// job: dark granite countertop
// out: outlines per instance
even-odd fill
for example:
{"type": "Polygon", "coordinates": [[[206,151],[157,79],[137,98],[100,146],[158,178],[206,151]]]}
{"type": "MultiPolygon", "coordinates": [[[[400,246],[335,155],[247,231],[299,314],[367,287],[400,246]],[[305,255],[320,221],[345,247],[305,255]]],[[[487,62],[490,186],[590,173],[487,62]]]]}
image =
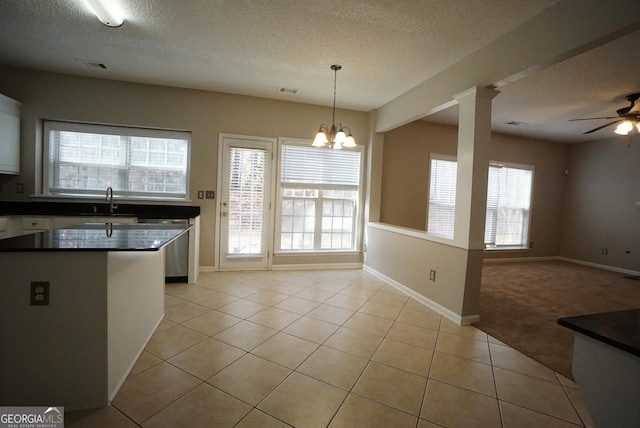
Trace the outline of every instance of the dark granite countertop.
{"type": "Polygon", "coordinates": [[[631,309],[622,311],[610,312],[579,316],[560,318],[558,324],[632,354],[640,357],[640,309],[631,309]]]}
{"type": "Polygon", "coordinates": [[[155,251],[187,231],[192,226],[179,224],[132,224],[110,223],[86,223],[84,224],[19,236],[0,240],[0,252],[82,251],[155,251]]]}
{"type": "MultiPolygon", "coordinates": [[[[105,202],[56,202],[34,201],[0,201],[0,215],[63,216],[110,216],[109,204],[105,202]]],[[[122,203],[115,200],[118,206],[113,215],[118,216],[128,216],[142,218],[165,219],[183,219],[194,218],[200,215],[200,206],[180,205],[140,204],[122,203]]]]}

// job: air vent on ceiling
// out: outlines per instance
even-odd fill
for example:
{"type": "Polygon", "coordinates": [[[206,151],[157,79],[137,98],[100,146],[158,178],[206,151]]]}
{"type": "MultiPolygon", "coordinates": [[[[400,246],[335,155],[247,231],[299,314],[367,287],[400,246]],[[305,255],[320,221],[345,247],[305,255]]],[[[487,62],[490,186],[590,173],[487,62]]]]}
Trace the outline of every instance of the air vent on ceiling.
{"type": "Polygon", "coordinates": [[[77,61],[78,61],[86,67],[91,68],[103,69],[107,69],[108,67],[103,63],[97,61],[81,59],[77,59],[77,61]]]}
{"type": "Polygon", "coordinates": [[[284,93],[295,94],[299,91],[297,88],[294,88],[280,87],[279,90],[280,93],[284,93]]]}
{"type": "Polygon", "coordinates": [[[510,121],[505,124],[507,124],[513,126],[524,126],[529,124],[526,122],[514,121],[510,121]]]}

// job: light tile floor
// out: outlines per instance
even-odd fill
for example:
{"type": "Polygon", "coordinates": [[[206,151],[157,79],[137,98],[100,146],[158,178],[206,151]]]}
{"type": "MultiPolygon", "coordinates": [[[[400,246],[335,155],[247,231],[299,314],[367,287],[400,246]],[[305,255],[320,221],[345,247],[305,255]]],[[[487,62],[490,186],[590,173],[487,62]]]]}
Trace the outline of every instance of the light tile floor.
{"type": "Polygon", "coordinates": [[[362,270],[339,270],[331,271],[202,272],[197,284],[166,284],[166,315],[111,405],[101,410],[67,413],[67,427],[386,427],[593,427],[576,384],[471,326],[459,326],[362,270]]]}

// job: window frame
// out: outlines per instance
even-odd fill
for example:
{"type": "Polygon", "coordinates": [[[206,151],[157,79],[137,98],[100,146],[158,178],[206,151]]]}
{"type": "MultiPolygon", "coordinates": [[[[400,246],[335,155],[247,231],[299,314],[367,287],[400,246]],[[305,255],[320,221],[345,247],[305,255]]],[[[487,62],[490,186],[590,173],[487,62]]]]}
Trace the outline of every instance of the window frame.
{"type": "MultiPolygon", "coordinates": [[[[523,237],[525,241],[523,245],[498,245],[494,244],[490,246],[484,241],[485,250],[488,251],[511,250],[525,250],[530,248],[531,214],[532,210],[534,189],[535,171],[535,166],[531,165],[507,162],[490,161],[489,167],[507,168],[514,169],[526,170],[531,172],[531,182],[530,189],[528,215],[525,233],[527,235],[523,237]]],[[[486,228],[486,213],[487,209],[485,207],[485,230],[486,228]]]]}
{"type": "MultiPolygon", "coordinates": [[[[534,189],[535,169],[534,165],[523,164],[508,162],[489,161],[488,169],[495,167],[526,170],[531,172],[531,184],[529,198],[529,207],[527,211],[527,221],[523,245],[497,245],[494,243],[488,243],[485,241],[487,220],[486,213],[488,209],[485,202],[485,234],[483,237],[484,246],[486,251],[513,250],[525,250],[530,248],[531,214],[532,210],[534,189]]],[[[449,237],[438,233],[429,232],[429,215],[431,204],[431,175],[433,160],[456,162],[457,169],[457,156],[432,153],[429,158],[429,170],[427,188],[427,215],[425,227],[426,232],[443,239],[454,240],[453,236],[449,237]]],[[[454,219],[455,217],[455,204],[454,206],[454,219]]],[[[487,193],[489,184],[487,181],[487,193]]]]}
{"type": "MultiPolygon", "coordinates": [[[[293,138],[280,137],[278,141],[278,156],[276,164],[276,188],[274,226],[274,254],[280,254],[290,256],[302,255],[304,256],[316,254],[322,255],[333,254],[352,254],[361,252],[362,220],[364,191],[363,193],[364,173],[363,169],[365,152],[361,144],[354,148],[342,150],[349,151],[358,151],[360,154],[358,180],[357,186],[350,185],[305,183],[286,183],[283,187],[282,178],[282,158],[284,145],[294,145],[304,147],[311,147],[312,140],[297,139],[293,138]],[[321,245],[322,213],[322,201],[327,198],[322,195],[322,190],[355,190],[357,194],[355,199],[353,219],[353,246],[349,249],[325,249],[317,248],[315,244],[313,249],[282,249],[282,234],[283,200],[287,197],[283,196],[283,188],[315,189],[319,190],[317,198],[313,198],[316,202],[315,212],[320,214],[320,221],[316,220],[314,226],[314,242],[321,245]]],[[[314,148],[312,150],[334,150],[326,147],[314,148]]]]}
{"type": "MultiPolygon", "coordinates": [[[[81,189],[69,190],[54,188],[50,178],[53,168],[53,164],[50,158],[52,153],[52,141],[50,141],[50,131],[63,131],[132,137],[172,139],[178,139],[186,141],[185,187],[184,193],[180,192],[172,193],[151,192],[147,195],[140,192],[116,191],[118,200],[136,201],[134,200],[146,201],[190,202],[191,132],[182,130],[159,129],[151,128],[79,122],[50,120],[43,120],[42,173],[42,196],[50,198],[95,199],[104,197],[103,191],[91,189],[81,189]]],[[[127,176],[134,168],[127,166],[125,172],[127,176]]],[[[128,176],[124,181],[128,183],[128,176]]]]}
{"type": "Polygon", "coordinates": [[[454,155],[448,155],[433,153],[431,153],[429,159],[429,168],[428,181],[426,189],[427,193],[427,214],[425,224],[425,230],[434,236],[445,239],[453,240],[453,234],[455,226],[455,211],[456,207],[454,198],[453,210],[454,222],[451,226],[452,226],[451,236],[441,234],[437,233],[429,232],[429,224],[431,204],[431,177],[433,161],[441,161],[452,162],[456,163],[456,169],[457,167],[457,157],[454,155]]]}

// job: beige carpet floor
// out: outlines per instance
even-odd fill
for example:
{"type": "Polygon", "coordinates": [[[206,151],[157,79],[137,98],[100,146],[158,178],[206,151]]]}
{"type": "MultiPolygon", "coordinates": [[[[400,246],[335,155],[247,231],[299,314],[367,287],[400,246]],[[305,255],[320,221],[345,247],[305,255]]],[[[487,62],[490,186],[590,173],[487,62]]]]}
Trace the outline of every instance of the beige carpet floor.
{"type": "Polygon", "coordinates": [[[640,281],[628,278],[623,274],[562,261],[547,261],[543,262],[484,263],[480,303],[480,321],[474,326],[569,378],[573,379],[571,368],[574,332],[557,324],[557,319],[563,317],[629,309],[640,308],[640,281]]]}

